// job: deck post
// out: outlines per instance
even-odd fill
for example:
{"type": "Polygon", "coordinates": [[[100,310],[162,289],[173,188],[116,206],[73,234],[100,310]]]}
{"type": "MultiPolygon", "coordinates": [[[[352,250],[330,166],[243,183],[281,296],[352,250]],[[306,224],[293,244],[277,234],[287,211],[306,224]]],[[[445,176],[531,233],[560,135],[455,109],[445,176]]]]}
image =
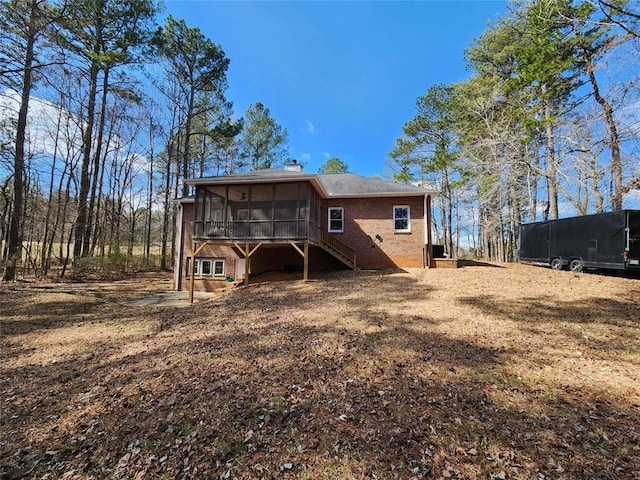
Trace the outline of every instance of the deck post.
{"type": "Polygon", "coordinates": [[[249,248],[249,243],[245,243],[245,249],[243,252],[245,256],[245,275],[244,284],[246,288],[249,284],[250,261],[249,248]]]}
{"type": "Polygon", "coordinates": [[[196,248],[196,244],[192,240],[191,259],[190,284],[189,287],[189,302],[193,303],[194,296],[195,274],[195,258],[198,253],[206,246],[210,243],[206,241],[196,248]]]}
{"type": "Polygon", "coordinates": [[[244,282],[245,286],[249,286],[250,259],[251,255],[257,251],[259,247],[260,247],[264,244],[259,243],[250,251],[250,243],[246,242],[243,249],[238,243],[234,243],[234,246],[240,250],[244,256],[245,260],[245,277],[244,282]]]}
{"type": "Polygon", "coordinates": [[[196,250],[195,242],[192,241],[191,246],[190,274],[189,291],[189,303],[193,303],[194,295],[195,273],[195,248],[196,250]]]}
{"type": "Polygon", "coordinates": [[[309,248],[309,243],[308,241],[304,243],[303,250],[294,242],[290,242],[291,246],[302,256],[304,260],[303,275],[303,281],[308,281],[308,270],[309,248]]]}

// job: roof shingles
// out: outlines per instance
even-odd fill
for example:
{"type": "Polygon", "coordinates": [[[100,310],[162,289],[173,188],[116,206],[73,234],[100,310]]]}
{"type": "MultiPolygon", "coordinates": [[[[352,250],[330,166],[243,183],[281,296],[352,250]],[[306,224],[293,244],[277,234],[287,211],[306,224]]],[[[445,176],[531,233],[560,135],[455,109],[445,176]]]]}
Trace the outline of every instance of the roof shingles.
{"type": "Polygon", "coordinates": [[[325,175],[290,171],[279,169],[265,169],[228,175],[205,178],[190,179],[186,182],[193,185],[256,182],[262,183],[266,181],[291,181],[296,179],[305,180],[312,180],[320,184],[328,197],[381,196],[417,196],[436,193],[434,190],[400,183],[346,173],[325,175]]]}

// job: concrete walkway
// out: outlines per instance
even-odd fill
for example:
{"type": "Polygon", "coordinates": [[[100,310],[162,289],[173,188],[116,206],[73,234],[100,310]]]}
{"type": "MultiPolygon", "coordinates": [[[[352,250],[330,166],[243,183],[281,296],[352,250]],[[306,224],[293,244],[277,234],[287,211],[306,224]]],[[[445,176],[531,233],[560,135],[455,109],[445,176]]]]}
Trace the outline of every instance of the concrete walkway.
{"type": "MultiPolygon", "coordinates": [[[[173,291],[167,292],[159,293],[139,298],[123,300],[118,303],[129,306],[167,307],[186,307],[192,305],[189,301],[189,291],[173,291]]],[[[194,304],[207,301],[215,297],[220,295],[220,293],[212,292],[194,292],[194,304]]]]}

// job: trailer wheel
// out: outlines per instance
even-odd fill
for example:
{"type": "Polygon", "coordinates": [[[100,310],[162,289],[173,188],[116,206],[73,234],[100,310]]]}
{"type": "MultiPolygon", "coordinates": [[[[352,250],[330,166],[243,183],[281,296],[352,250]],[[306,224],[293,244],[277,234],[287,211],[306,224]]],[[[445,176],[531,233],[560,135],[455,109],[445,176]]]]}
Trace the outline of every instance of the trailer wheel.
{"type": "Polygon", "coordinates": [[[550,265],[553,270],[562,270],[563,265],[562,263],[562,259],[558,258],[555,258],[551,260],[550,265]]]}
{"type": "Polygon", "coordinates": [[[576,258],[576,259],[571,260],[569,266],[570,271],[575,272],[582,272],[583,270],[583,263],[581,259],[580,258],[576,258]]]}

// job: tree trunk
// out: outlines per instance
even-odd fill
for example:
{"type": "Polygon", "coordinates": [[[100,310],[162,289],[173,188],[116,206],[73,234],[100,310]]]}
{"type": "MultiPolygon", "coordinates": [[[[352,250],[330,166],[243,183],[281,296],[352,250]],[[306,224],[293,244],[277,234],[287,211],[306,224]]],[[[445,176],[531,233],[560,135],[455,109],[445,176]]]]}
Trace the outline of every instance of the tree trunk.
{"type": "Polygon", "coordinates": [[[174,151],[173,139],[170,139],[167,151],[167,162],[165,174],[165,187],[163,219],[162,229],[161,250],[161,264],[160,266],[162,270],[167,270],[167,250],[169,219],[170,194],[171,186],[171,166],[173,158],[173,149],[174,151]]]}
{"type": "Polygon", "coordinates": [[[596,213],[603,213],[604,209],[604,199],[599,187],[599,182],[600,180],[598,172],[597,159],[596,155],[592,155],[590,165],[590,178],[589,178],[591,186],[592,193],[596,200],[596,213]]]}
{"type": "MultiPolygon", "coordinates": [[[[171,259],[171,263],[173,266],[173,259],[175,258],[176,246],[176,231],[175,227],[176,221],[176,209],[173,204],[169,203],[169,207],[171,212],[170,219],[168,225],[167,241],[169,238],[169,231],[171,234],[171,246],[169,258],[171,259]]],[[[179,184],[179,176],[180,178],[179,168],[176,168],[175,184],[173,190],[177,195],[179,184]]],[[[186,178],[186,172],[183,178],[187,179],[186,178]]],[[[179,146],[178,149],[179,152],[179,146]]]]}
{"type": "Polygon", "coordinates": [[[5,208],[0,211],[0,244],[3,245],[2,251],[0,254],[0,260],[5,261],[8,254],[8,242],[9,230],[8,226],[11,220],[10,219],[13,206],[13,193],[8,192],[9,188],[10,178],[6,178],[3,185],[0,188],[4,202],[5,208]]]}
{"type": "MultiPolygon", "coordinates": [[[[107,161],[108,150],[112,140],[113,132],[110,133],[105,145],[101,161],[99,161],[99,168],[100,172],[97,182],[98,187],[97,192],[97,197],[94,227],[94,237],[92,241],[90,253],[93,256],[97,245],[100,245],[101,256],[104,256],[104,245],[106,236],[104,232],[106,231],[106,219],[100,219],[105,216],[101,214],[101,205],[107,201],[103,199],[103,192],[105,168],[107,161]]],[[[100,146],[103,142],[101,135],[100,146]]],[[[106,210],[106,205],[104,207],[106,210]]]]}
{"type": "Polygon", "coordinates": [[[94,211],[99,210],[99,204],[96,208],[96,203],[99,203],[102,189],[101,184],[102,161],[101,157],[102,153],[104,132],[106,121],[106,110],[109,82],[108,84],[110,70],[108,66],[103,69],[101,104],[96,141],[96,150],[94,155],[93,176],[91,184],[91,192],[89,197],[88,218],[85,234],[83,249],[93,255],[96,243],[95,239],[99,230],[97,214],[94,218],[94,211]],[[93,240],[90,245],[91,233],[93,229],[93,240]]]}
{"type": "Polygon", "coordinates": [[[149,132],[150,140],[149,177],[147,197],[146,208],[147,206],[145,233],[145,255],[147,263],[148,264],[150,260],[151,233],[152,213],[153,176],[154,150],[154,143],[153,138],[154,132],[153,117],[150,120],[150,128],[149,132]]]}
{"type": "Polygon", "coordinates": [[[459,208],[460,208],[458,196],[456,195],[454,210],[455,214],[454,213],[455,219],[455,255],[454,259],[459,257],[460,242],[460,234],[461,236],[460,227],[460,219],[459,208]]]}
{"type": "MultiPolygon", "coordinates": [[[[552,120],[552,115],[551,106],[548,101],[545,101],[544,108],[544,113],[546,137],[546,150],[547,166],[545,176],[547,181],[548,193],[548,206],[551,219],[558,219],[559,214],[558,207],[558,193],[556,171],[557,173],[557,161],[555,151],[555,141],[552,120]]],[[[543,93],[547,90],[543,88],[543,93]]]]}
{"type": "Polygon", "coordinates": [[[603,111],[609,135],[609,142],[611,150],[611,169],[613,180],[614,189],[611,202],[613,210],[621,210],[623,206],[623,199],[621,194],[623,187],[623,177],[619,135],[613,112],[613,108],[609,102],[601,95],[598,83],[590,57],[585,49],[583,49],[583,57],[594,97],[597,102],[601,107],[603,111]]]}
{"type": "Polygon", "coordinates": [[[30,94],[32,87],[32,69],[34,58],[34,48],[37,30],[36,24],[37,8],[37,0],[31,0],[29,5],[30,11],[26,41],[25,57],[23,67],[21,99],[16,128],[16,133],[14,163],[14,183],[13,212],[10,222],[8,244],[8,253],[2,278],[3,281],[13,281],[16,277],[16,265],[20,261],[22,252],[22,228],[24,197],[24,171],[25,143],[30,94]]]}
{"type": "Polygon", "coordinates": [[[189,159],[190,153],[190,147],[191,125],[192,118],[195,100],[195,93],[193,89],[191,89],[190,94],[187,113],[184,130],[183,160],[182,161],[183,169],[182,197],[188,196],[189,192],[189,187],[184,181],[189,177],[190,165],[189,159]]]}
{"type": "Polygon", "coordinates": [[[59,108],[58,116],[56,124],[56,130],[54,142],[54,152],[51,164],[50,179],[48,195],[48,202],[45,216],[44,225],[43,246],[41,268],[43,277],[47,276],[50,264],[51,251],[49,247],[55,234],[57,224],[51,228],[50,221],[53,205],[53,199],[54,195],[53,191],[55,178],[55,169],[57,162],[58,146],[61,127],[62,108],[59,108]]]}
{"type": "Polygon", "coordinates": [[[60,273],[60,278],[63,278],[65,275],[71,253],[71,242],[73,237],[72,233],[73,227],[70,230],[68,239],[66,243],[66,252],[67,253],[63,252],[64,234],[64,221],[67,217],[67,212],[70,201],[70,186],[73,175],[70,174],[67,182],[66,189],[65,202],[62,211],[61,217],[63,220],[63,224],[62,233],[60,239],[60,258],[63,259],[62,267],[60,273]]]}
{"type": "Polygon", "coordinates": [[[89,222],[88,219],[88,199],[91,180],[89,170],[91,162],[91,155],[96,102],[98,74],[99,70],[97,64],[93,62],[89,71],[90,85],[88,99],[87,115],[85,129],[83,133],[82,150],[82,160],[80,182],[80,187],[78,199],[78,210],[74,230],[74,246],[73,250],[74,262],[78,260],[81,256],[87,256],[88,250],[83,248],[88,244],[87,234],[89,222]]]}
{"type": "Polygon", "coordinates": [[[450,258],[456,258],[457,256],[454,249],[453,232],[453,222],[452,189],[448,170],[446,167],[443,172],[443,181],[444,183],[443,188],[445,193],[444,197],[446,213],[446,233],[447,247],[450,258]]]}

